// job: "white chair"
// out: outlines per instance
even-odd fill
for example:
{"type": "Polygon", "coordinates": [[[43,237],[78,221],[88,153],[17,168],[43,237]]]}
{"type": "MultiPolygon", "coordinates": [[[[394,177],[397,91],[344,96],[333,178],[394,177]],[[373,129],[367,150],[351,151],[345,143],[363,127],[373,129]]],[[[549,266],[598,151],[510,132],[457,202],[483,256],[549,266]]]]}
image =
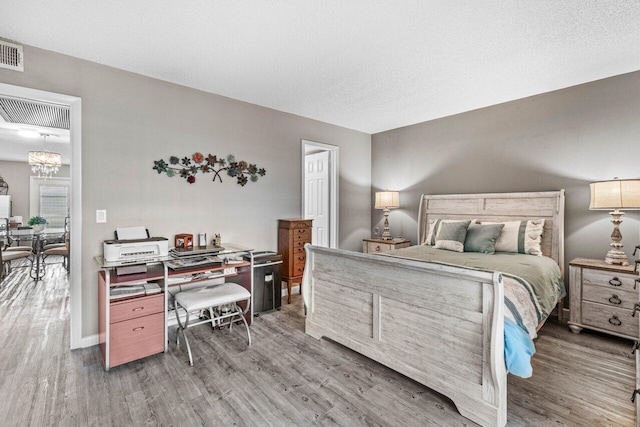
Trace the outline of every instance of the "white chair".
{"type": "Polygon", "coordinates": [[[188,290],[175,294],[175,310],[178,328],[175,346],[179,347],[179,337],[181,332],[184,337],[188,352],[190,365],[193,366],[193,360],[189,342],[186,332],[187,328],[210,322],[213,328],[229,324],[230,330],[234,322],[242,321],[247,331],[248,345],[251,346],[251,337],[249,327],[244,316],[250,308],[251,296],[250,292],[243,287],[235,283],[222,284],[188,290]],[[184,324],[180,320],[179,311],[180,307],[187,312],[184,324]],[[246,307],[243,311],[237,304],[246,300],[246,307]],[[199,321],[190,324],[190,318],[193,314],[199,321]],[[203,318],[204,312],[208,312],[209,318],[203,318]]]}

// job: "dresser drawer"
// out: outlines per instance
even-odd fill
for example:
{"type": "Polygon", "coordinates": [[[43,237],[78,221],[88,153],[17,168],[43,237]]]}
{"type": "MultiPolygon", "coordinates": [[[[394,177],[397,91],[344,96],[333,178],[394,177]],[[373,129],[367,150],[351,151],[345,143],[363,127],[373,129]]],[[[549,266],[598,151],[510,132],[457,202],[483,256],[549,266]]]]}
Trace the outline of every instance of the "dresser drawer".
{"type": "Polygon", "coordinates": [[[583,300],[582,307],[582,322],[584,325],[602,329],[629,336],[638,337],[639,326],[639,319],[636,317],[632,317],[632,311],[626,309],[589,302],[583,300]]]}
{"type": "Polygon", "coordinates": [[[293,230],[293,232],[291,236],[291,238],[294,242],[299,241],[310,242],[311,240],[311,231],[310,229],[306,229],[304,230],[293,230]]]}
{"type": "Polygon", "coordinates": [[[149,296],[133,298],[129,300],[118,302],[110,303],[110,323],[114,323],[149,315],[149,314],[160,313],[164,312],[164,296],[163,292],[158,294],[149,296]]]}
{"type": "Polygon", "coordinates": [[[304,240],[293,240],[295,241],[291,242],[291,246],[294,250],[297,249],[302,249],[303,252],[304,250],[304,246],[306,243],[310,243],[310,241],[304,240]]]}
{"type": "Polygon", "coordinates": [[[303,263],[301,264],[294,264],[292,268],[292,272],[291,277],[295,277],[302,276],[304,272],[304,270],[305,264],[303,263]]]}
{"type": "Polygon", "coordinates": [[[592,285],[604,287],[611,289],[618,289],[638,292],[633,286],[637,286],[636,282],[638,276],[630,274],[583,268],[582,272],[583,280],[583,286],[587,286],[592,285]]]}
{"type": "Polygon", "coordinates": [[[394,245],[390,244],[381,243],[375,242],[367,242],[367,253],[378,253],[392,251],[390,250],[394,249],[394,245]]]}
{"type": "Polygon", "coordinates": [[[114,366],[145,357],[164,351],[164,313],[157,313],[117,323],[111,325],[110,338],[110,366],[114,366]]]}
{"type": "Polygon", "coordinates": [[[293,254],[292,261],[294,267],[304,267],[306,259],[306,252],[302,252],[300,253],[293,254]]]}
{"type": "Polygon", "coordinates": [[[600,286],[588,285],[585,284],[583,288],[583,300],[599,303],[610,306],[633,310],[634,306],[639,300],[639,295],[638,291],[628,291],[621,289],[617,289],[600,286]]]}

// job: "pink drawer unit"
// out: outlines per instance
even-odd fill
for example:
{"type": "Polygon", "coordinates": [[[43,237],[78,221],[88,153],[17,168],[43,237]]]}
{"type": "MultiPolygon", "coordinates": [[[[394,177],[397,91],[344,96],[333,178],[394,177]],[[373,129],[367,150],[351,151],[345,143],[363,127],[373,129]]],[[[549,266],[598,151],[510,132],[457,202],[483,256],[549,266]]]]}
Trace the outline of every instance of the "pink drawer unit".
{"type": "Polygon", "coordinates": [[[111,367],[152,355],[164,351],[164,312],[153,314],[140,317],[116,323],[111,324],[111,335],[109,357],[111,367]]]}

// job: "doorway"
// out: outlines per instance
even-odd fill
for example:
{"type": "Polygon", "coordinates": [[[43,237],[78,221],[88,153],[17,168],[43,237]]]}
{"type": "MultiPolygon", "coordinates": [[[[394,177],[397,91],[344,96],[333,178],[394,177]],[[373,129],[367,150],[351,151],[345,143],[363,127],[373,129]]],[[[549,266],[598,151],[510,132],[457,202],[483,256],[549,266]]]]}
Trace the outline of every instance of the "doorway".
{"type": "Polygon", "coordinates": [[[312,238],[312,244],[325,247],[338,248],[338,167],[339,147],[327,144],[305,140],[302,140],[302,211],[304,219],[313,219],[312,238]]]}
{"type": "Polygon", "coordinates": [[[0,83],[0,95],[19,99],[68,106],[70,110],[69,124],[71,153],[70,169],[71,187],[70,212],[70,231],[73,241],[70,250],[70,288],[69,292],[70,316],[70,348],[73,349],[82,347],[82,260],[82,196],[81,185],[82,181],[81,168],[81,98],[2,83],[0,83]]]}

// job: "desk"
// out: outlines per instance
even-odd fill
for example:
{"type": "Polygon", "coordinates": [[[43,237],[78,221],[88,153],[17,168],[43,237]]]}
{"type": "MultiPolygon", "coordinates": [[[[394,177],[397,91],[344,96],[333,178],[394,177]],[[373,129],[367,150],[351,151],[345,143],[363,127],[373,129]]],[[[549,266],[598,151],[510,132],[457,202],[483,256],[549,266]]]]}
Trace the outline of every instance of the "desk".
{"type": "Polygon", "coordinates": [[[12,229],[0,231],[0,236],[6,239],[10,247],[14,240],[20,242],[27,241],[31,243],[34,260],[29,276],[37,282],[43,278],[45,274],[45,265],[41,260],[43,249],[47,241],[63,239],[65,234],[64,228],[47,228],[41,231],[35,231],[32,229],[12,229]]]}
{"type": "MultiPolygon", "coordinates": [[[[174,259],[170,256],[124,263],[105,262],[102,256],[94,257],[100,268],[98,272],[99,284],[99,342],[104,366],[106,371],[115,366],[162,352],[166,352],[168,339],[168,327],[174,325],[174,315],[169,316],[168,296],[170,288],[211,280],[205,274],[218,273],[214,279],[222,279],[233,277],[232,281],[246,288],[253,295],[253,250],[228,243],[223,243],[224,250],[219,253],[219,257],[233,257],[249,254],[250,260],[232,264],[220,264],[194,267],[175,271],[168,268],[167,262],[174,259]],[[110,300],[110,288],[118,286],[152,282],[161,283],[162,294],[132,296],[126,299],[110,300]],[[147,264],[147,272],[117,276],[114,270],[117,266],[147,264]],[[236,271],[224,271],[232,268],[236,271]]],[[[251,304],[245,318],[250,325],[253,319],[253,304],[251,304]]]]}

